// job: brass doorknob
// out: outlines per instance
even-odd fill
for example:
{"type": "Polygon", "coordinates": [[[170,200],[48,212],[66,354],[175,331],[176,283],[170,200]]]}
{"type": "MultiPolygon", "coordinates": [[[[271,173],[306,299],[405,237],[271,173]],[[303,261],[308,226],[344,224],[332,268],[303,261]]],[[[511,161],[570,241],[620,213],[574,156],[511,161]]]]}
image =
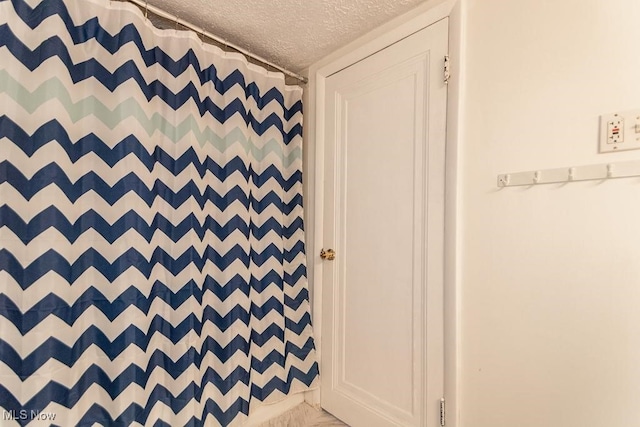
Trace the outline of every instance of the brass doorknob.
{"type": "Polygon", "coordinates": [[[335,251],[331,249],[327,249],[327,250],[322,249],[320,253],[320,256],[323,260],[327,260],[331,261],[335,259],[335,251]]]}

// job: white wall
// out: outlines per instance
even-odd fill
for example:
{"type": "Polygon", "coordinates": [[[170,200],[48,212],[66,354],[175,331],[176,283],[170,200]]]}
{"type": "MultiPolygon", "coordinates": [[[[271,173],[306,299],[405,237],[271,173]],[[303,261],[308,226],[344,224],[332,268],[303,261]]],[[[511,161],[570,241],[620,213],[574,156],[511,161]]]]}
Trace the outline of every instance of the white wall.
{"type": "Polygon", "coordinates": [[[461,191],[460,260],[462,303],[461,426],[468,427],[635,427],[640,425],[640,178],[496,190],[496,175],[500,173],[640,159],[640,151],[597,155],[598,118],[599,114],[640,107],[640,6],[638,0],[466,0],[462,132],[459,183],[461,191]]]}

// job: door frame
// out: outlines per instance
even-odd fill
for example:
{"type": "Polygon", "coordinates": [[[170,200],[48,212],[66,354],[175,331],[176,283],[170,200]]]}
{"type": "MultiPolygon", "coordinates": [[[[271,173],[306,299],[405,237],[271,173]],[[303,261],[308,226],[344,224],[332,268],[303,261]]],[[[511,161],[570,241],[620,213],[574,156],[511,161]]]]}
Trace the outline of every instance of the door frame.
{"type": "MultiPolygon", "coordinates": [[[[459,427],[460,389],[460,273],[459,268],[461,259],[458,228],[460,209],[461,190],[458,183],[459,145],[461,138],[461,84],[464,71],[461,61],[463,49],[464,0],[430,0],[413,10],[377,28],[311,66],[308,71],[309,82],[305,92],[304,160],[305,174],[305,212],[308,274],[317,357],[322,358],[322,261],[318,254],[322,248],[323,222],[324,166],[325,86],[326,78],[347,67],[446,17],[449,17],[449,56],[453,65],[448,87],[445,170],[444,299],[444,358],[445,362],[444,383],[447,412],[446,427],[459,427]]],[[[314,406],[320,406],[320,390],[315,390],[305,394],[305,401],[314,406]]]]}

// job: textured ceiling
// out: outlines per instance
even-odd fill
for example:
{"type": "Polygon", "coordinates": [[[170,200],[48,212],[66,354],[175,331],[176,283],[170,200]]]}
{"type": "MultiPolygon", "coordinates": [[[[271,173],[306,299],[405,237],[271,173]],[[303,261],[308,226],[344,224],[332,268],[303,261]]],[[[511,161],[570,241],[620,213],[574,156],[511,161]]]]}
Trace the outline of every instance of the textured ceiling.
{"type": "Polygon", "coordinates": [[[150,0],[149,3],[179,18],[235,44],[272,62],[296,72],[302,71],[313,63],[383,23],[417,6],[426,0],[215,0],[150,0]]]}

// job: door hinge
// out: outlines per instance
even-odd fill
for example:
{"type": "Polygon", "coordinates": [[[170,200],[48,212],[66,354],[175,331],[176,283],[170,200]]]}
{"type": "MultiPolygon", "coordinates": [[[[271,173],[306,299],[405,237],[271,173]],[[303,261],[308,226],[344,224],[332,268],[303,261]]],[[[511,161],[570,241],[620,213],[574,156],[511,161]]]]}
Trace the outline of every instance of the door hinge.
{"type": "Polygon", "coordinates": [[[444,60],[444,83],[446,84],[448,83],[451,76],[450,67],[450,60],[449,55],[445,55],[444,60]]]}
{"type": "Polygon", "coordinates": [[[445,426],[446,418],[445,398],[444,397],[440,399],[440,426],[444,427],[445,426]]]}

